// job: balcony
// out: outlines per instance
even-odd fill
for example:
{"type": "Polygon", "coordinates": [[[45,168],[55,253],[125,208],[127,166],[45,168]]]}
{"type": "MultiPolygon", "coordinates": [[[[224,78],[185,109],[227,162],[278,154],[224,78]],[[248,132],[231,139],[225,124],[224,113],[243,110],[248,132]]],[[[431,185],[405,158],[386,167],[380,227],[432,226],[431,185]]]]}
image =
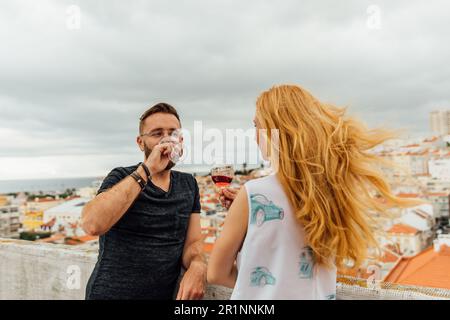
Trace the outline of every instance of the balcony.
{"type": "MultiPolygon", "coordinates": [[[[8,299],[57,300],[77,300],[84,299],[85,286],[94,267],[97,257],[97,246],[73,246],[53,244],[37,243],[28,241],[5,239],[0,239],[0,300],[8,299]]],[[[450,290],[437,289],[420,287],[404,286],[386,283],[381,283],[377,286],[367,287],[367,281],[361,279],[339,276],[337,287],[337,300],[374,300],[385,299],[412,300],[435,299],[450,299],[450,290]]],[[[209,285],[204,299],[221,300],[228,300],[232,291],[224,287],[209,285]]]]}

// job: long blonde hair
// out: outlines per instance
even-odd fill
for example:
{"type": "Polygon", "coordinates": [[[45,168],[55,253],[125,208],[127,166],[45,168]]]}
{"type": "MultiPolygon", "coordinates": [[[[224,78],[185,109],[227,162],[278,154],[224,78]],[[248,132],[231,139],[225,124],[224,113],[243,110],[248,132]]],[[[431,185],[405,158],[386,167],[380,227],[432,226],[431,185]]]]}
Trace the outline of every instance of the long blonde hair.
{"type": "Polygon", "coordinates": [[[391,207],[409,207],[423,202],[415,200],[396,197],[392,192],[379,164],[391,166],[392,164],[369,150],[389,139],[398,137],[398,132],[384,129],[369,130],[362,122],[346,115],[346,108],[341,108],[321,103],[307,91],[295,85],[280,85],[262,93],[257,101],[256,117],[263,128],[267,130],[268,145],[272,146],[270,157],[278,156],[278,176],[290,202],[294,209],[297,220],[301,223],[305,231],[307,244],[312,248],[317,263],[329,266],[331,256],[336,267],[343,267],[350,260],[358,267],[368,255],[368,247],[378,247],[371,224],[370,211],[385,213],[391,207]],[[278,129],[279,149],[273,152],[272,129],[278,129]]]}

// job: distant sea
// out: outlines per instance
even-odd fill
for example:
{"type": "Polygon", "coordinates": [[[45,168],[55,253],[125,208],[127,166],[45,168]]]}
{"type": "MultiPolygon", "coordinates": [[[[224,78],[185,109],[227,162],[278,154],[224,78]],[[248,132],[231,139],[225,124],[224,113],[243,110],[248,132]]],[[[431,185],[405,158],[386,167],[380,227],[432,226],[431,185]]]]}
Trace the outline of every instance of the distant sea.
{"type": "Polygon", "coordinates": [[[37,192],[41,191],[45,193],[46,192],[62,192],[68,189],[86,187],[92,186],[94,183],[102,180],[102,178],[96,177],[84,177],[82,178],[63,178],[47,179],[25,180],[0,180],[0,193],[6,194],[4,193],[29,192],[37,192]]]}
{"type": "MultiPolygon", "coordinates": [[[[24,180],[0,180],[0,194],[22,192],[63,192],[67,189],[86,187],[92,186],[100,182],[104,179],[100,177],[84,177],[80,178],[60,178],[46,179],[24,180]]],[[[209,174],[210,166],[183,165],[174,166],[174,170],[195,173],[198,175],[205,175],[209,174]]],[[[235,165],[235,169],[241,169],[241,165],[235,165]]],[[[255,168],[250,165],[248,169],[255,168]]]]}

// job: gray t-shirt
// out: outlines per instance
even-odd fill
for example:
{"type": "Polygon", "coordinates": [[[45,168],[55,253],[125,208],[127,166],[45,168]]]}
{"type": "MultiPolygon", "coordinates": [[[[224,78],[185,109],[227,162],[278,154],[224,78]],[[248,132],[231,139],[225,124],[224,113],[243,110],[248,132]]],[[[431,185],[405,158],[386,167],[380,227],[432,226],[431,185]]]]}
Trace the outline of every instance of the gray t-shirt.
{"type": "MultiPolygon", "coordinates": [[[[106,233],[100,237],[100,244],[98,260],[86,287],[86,299],[172,299],[181,267],[181,259],[190,215],[201,211],[198,185],[194,177],[190,174],[171,170],[170,186],[168,193],[156,186],[150,181],[121,219],[106,233]]],[[[137,169],[138,165],[128,167],[121,167],[113,169],[103,182],[98,193],[105,191],[119,182],[137,169]]]]}

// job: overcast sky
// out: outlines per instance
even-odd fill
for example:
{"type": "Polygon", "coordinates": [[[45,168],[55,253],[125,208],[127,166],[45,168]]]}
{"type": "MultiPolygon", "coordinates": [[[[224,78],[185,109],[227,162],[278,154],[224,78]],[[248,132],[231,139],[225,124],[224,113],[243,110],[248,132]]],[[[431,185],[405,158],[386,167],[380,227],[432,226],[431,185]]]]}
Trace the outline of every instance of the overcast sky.
{"type": "Polygon", "coordinates": [[[263,0],[241,1],[200,0],[180,1],[123,1],[1,0],[0,8],[0,179],[93,176],[102,176],[114,167],[134,164],[143,158],[135,143],[138,119],[141,113],[156,102],[163,101],[173,104],[180,112],[184,127],[192,129],[194,120],[202,120],[204,127],[251,129],[255,101],[260,92],[275,84],[296,83],[306,88],[323,101],[344,106],[371,126],[385,125],[395,128],[407,128],[412,133],[426,133],[430,130],[428,114],[431,110],[450,108],[450,18],[450,4],[447,0],[371,1],[357,0],[335,1],[263,0]]]}

